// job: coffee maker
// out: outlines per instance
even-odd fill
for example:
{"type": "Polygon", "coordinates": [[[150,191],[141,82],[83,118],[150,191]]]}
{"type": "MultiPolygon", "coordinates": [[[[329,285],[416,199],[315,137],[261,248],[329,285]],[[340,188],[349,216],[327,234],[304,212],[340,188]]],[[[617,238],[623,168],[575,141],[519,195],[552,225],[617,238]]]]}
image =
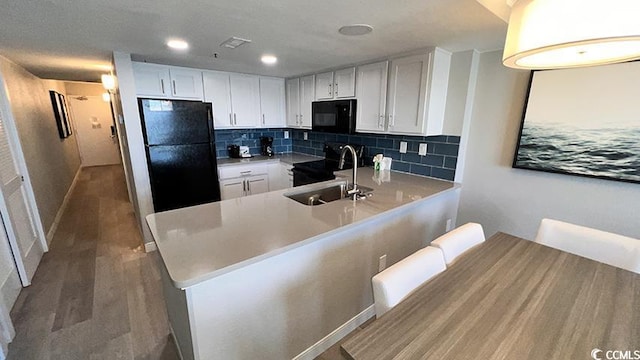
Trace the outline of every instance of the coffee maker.
{"type": "Polygon", "coordinates": [[[261,149],[261,153],[262,155],[271,157],[274,153],[273,148],[273,137],[260,137],[261,149]]]}

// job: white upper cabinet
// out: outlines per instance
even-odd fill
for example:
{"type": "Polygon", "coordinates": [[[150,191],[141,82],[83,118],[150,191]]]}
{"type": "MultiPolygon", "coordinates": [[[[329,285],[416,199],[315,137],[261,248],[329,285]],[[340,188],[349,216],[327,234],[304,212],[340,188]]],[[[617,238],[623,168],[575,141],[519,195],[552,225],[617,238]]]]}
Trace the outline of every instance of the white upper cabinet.
{"type": "Polygon", "coordinates": [[[388,61],[366,65],[358,66],[357,75],[357,93],[356,130],[360,132],[385,132],[386,103],[388,70],[388,61]]]}
{"type": "Polygon", "coordinates": [[[291,127],[311,129],[311,105],[315,98],[315,75],[305,76],[305,77],[290,79],[286,81],[287,113],[287,125],[291,127]]]}
{"type": "Polygon", "coordinates": [[[134,62],[133,65],[137,96],[179,99],[184,99],[203,100],[203,87],[202,72],[197,70],[168,66],[134,62]]]}
{"type": "Polygon", "coordinates": [[[231,103],[230,82],[228,73],[208,71],[203,73],[204,95],[204,101],[207,102],[212,103],[214,122],[214,127],[217,128],[233,127],[233,121],[231,103]]]}
{"type": "Polygon", "coordinates": [[[311,121],[312,119],[312,103],[315,99],[315,75],[308,75],[310,76],[300,77],[300,118],[299,127],[306,128],[310,129],[312,125],[311,121]]]}
{"type": "Polygon", "coordinates": [[[335,73],[331,72],[324,73],[315,75],[315,94],[317,100],[330,99],[334,97],[333,91],[334,79],[334,74],[335,73]]]}
{"type": "Polygon", "coordinates": [[[261,124],[264,127],[282,127],[286,125],[285,116],[284,102],[285,90],[285,84],[283,78],[259,77],[260,94],[261,124]]]}
{"type": "Polygon", "coordinates": [[[133,66],[136,89],[136,93],[138,96],[161,97],[168,97],[170,93],[170,83],[169,68],[165,66],[133,62],[133,66]]]}
{"type": "Polygon", "coordinates": [[[391,71],[389,80],[388,109],[388,133],[424,135],[434,135],[441,134],[443,125],[451,54],[438,48],[426,54],[410,56],[391,60],[391,71]]]}
{"type": "Polygon", "coordinates": [[[234,126],[243,127],[257,127],[260,123],[260,103],[259,80],[258,76],[232,73],[230,77],[231,102],[233,115],[233,122],[234,126]]]}
{"type": "Polygon", "coordinates": [[[300,82],[299,78],[295,78],[286,80],[286,97],[287,119],[287,125],[293,127],[299,127],[300,109],[300,99],[299,95],[300,91],[300,82]]]}
{"type": "Polygon", "coordinates": [[[352,67],[344,69],[335,71],[334,78],[334,85],[333,90],[334,94],[334,98],[349,98],[355,96],[355,79],[356,81],[355,67],[352,67]]]}

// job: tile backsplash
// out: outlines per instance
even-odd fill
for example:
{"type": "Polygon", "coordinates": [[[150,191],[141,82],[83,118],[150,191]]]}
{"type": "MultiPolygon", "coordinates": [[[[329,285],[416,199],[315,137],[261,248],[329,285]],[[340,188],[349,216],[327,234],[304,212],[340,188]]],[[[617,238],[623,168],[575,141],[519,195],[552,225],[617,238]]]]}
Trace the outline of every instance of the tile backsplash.
{"type": "Polygon", "coordinates": [[[315,132],[308,130],[277,128],[271,129],[221,129],[215,131],[216,151],[218,158],[228,158],[227,145],[233,144],[249,146],[251,154],[256,155],[260,154],[260,144],[259,137],[264,136],[270,136],[274,138],[274,152],[279,153],[288,153],[293,152],[324,156],[323,148],[324,142],[341,142],[365,145],[365,163],[371,166],[373,156],[381,153],[393,159],[392,166],[393,170],[428,176],[453,181],[455,175],[460,137],[443,135],[426,137],[416,136],[378,134],[358,134],[350,135],[315,132]],[[423,156],[418,155],[419,146],[422,142],[427,144],[427,155],[423,156]],[[401,155],[399,148],[401,140],[407,142],[407,153],[401,155]],[[284,138],[284,131],[289,131],[289,139],[284,138]],[[308,136],[308,140],[304,140],[305,131],[308,136]]]}
{"type": "Polygon", "coordinates": [[[261,151],[259,138],[263,136],[273,137],[273,149],[275,153],[288,153],[292,152],[292,138],[284,139],[284,132],[288,131],[291,136],[292,129],[276,128],[270,129],[219,129],[215,130],[216,154],[218,158],[228,158],[227,146],[233,144],[238,145],[249,146],[251,155],[259,155],[261,151]]]}
{"type": "Polygon", "coordinates": [[[391,135],[383,134],[361,134],[347,135],[316,132],[294,129],[291,133],[293,140],[292,148],[293,152],[324,156],[323,147],[324,142],[342,142],[363,145],[365,146],[365,163],[370,165],[374,155],[382,153],[385,157],[392,157],[392,170],[400,171],[454,181],[460,138],[459,136],[449,136],[445,135],[424,137],[420,136],[391,135]],[[427,144],[427,154],[423,156],[418,155],[419,146],[422,142],[427,144]],[[401,154],[399,150],[401,140],[407,142],[407,153],[401,154]],[[305,131],[308,136],[308,140],[304,140],[305,131]]]}

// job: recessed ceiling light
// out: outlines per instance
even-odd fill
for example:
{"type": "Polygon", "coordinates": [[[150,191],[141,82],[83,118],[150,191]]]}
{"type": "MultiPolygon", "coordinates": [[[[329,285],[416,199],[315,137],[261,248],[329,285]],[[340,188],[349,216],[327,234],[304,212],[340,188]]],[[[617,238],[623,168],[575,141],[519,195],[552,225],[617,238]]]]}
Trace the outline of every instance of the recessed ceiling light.
{"type": "Polygon", "coordinates": [[[342,27],[338,30],[341,34],[349,36],[358,36],[367,34],[372,32],[373,31],[373,27],[369,25],[365,24],[354,24],[352,25],[347,25],[342,27]]]}
{"type": "Polygon", "coordinates": [[[171,39],[166,42],[167,46],[173,49],[178,50],[185,50],[189,48],[189,44],[186,41],[178,39],[171,39]]]}
{"type": "Polygon", "coordinates": [[[261,60],[264,64],[271,65],[275,64],[277,61],[277,57],[272,55],[263,55],[261,58],[261,60]]]}

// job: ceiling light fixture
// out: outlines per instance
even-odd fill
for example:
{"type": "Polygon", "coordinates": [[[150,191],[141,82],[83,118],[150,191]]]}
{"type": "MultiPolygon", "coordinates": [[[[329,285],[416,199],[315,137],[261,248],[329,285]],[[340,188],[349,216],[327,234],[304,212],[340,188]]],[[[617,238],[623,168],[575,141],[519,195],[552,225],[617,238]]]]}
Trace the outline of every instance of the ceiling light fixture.
{"type": "Polygon", "coordinates": [[[234,49],[246,43],[251,43],[251,40],[237,37],[231,37],[220,44],[221,47],[224,47],[234,49]]]}
{"type": "Polygon", "coordinates": [[[273,65],[277,63],[277,57],[273,55],[264,55],[261,57],[261,61],[265,64],[269,65],[273,65]]]}
{"type": "Polygon", "coordinates": [[[189,44],[185,41],[180,39],[169,39],[166,44],[169,48],[176,50],[186,50],[189,48],[189,44]]]}
{"type": "Polygon", "coordinates": [[[613,0],[607,1],[587,0],[519,0],[514,3],[511,12],[503,58],[503,64],[508,67],[523,69],[555,69],[608,64],[633,60],[640,58],[640,21],[636,18],[640,10],[640,0],[613,0]]]}
{"type": "Polygon", "coordinates": [[[116,77],[113,75],[108,74],[105,74],[101,75],[101,81],[103,86],[106,90],[111,91],[116,89],[116,77]]]}
{"type": "Polygon", "coordinates": [[[352,24],[354,25],[350,25],[342,26],[338,31],[342,34],[348,36],[358,36],[365,35],[372,32],[373,31],[373,27],[367,24],[352,24]]]}

